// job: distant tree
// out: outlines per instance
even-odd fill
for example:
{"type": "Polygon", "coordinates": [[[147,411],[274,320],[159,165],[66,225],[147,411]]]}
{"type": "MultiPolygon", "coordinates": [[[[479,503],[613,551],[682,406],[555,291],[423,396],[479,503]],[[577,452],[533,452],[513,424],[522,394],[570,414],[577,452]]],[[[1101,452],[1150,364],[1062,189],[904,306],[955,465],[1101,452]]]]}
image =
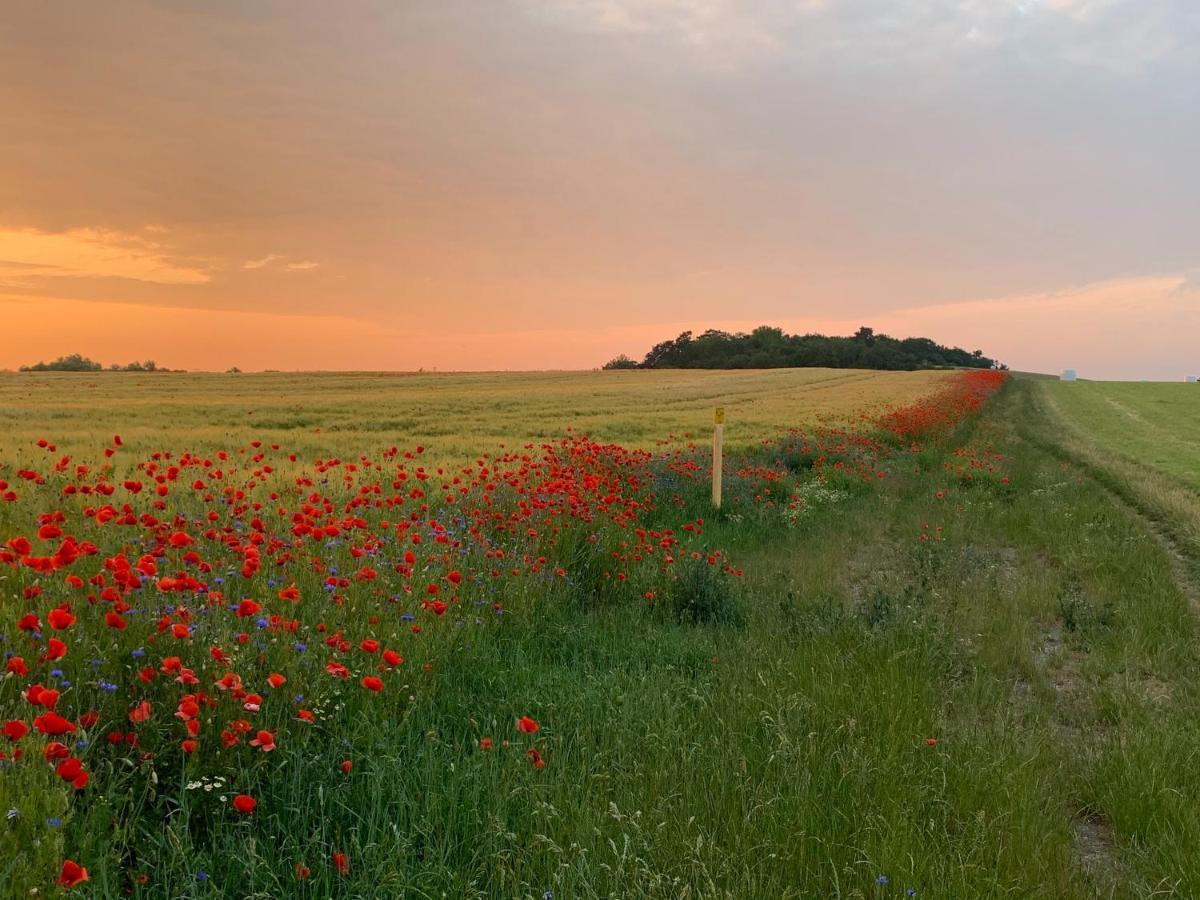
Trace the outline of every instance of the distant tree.
{"type": "Polygon", "coordinates": [[[238,366],[233,366],[226,370],[226,374],[241,374],[241,370],[238,366]]]}
{"type": "MultiPolygon", "coordinates": [[[[685,331],[676,338],[654,345],[638,366],[642,368],[696,368],[719,369],[799,367],[866,368],[892,370],[957,367],[970,368],[991,368],[1000,365],[977,351],[969,352],[960,348],[943,346],[928,338],[915,337],[899,340],[862,325],[851,337],[828,336],[815,334],[789,335],[779,328],[763,325],[748,333],[730,333],[710,329],[695,337],[691,331],[685,331]]],[[[608,364],[605,368],[629,367],[629,360],[622,355],[608,364]]]]}
{"type": "Polygon", "coordinates": [[[613,370],[634,369],[638,368],[638,363],[624,354],[621,354],[601,366],[605,370],[613,370]]]}
{"type": "Polygon", "coordinates": [[[46,371],[81,372],[97,372],[102,370],[101,364],[76,353],[60,357],[48,363],[39,361],[35,364],[21,367],[21,371],[41,372],[46,371]]]}

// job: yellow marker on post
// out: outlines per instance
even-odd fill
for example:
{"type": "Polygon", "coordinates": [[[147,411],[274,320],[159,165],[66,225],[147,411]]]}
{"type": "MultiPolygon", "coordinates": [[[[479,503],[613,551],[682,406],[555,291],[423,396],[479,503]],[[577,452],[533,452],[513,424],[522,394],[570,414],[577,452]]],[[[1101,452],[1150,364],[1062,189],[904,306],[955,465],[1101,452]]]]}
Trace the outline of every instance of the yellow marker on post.
{"type": "Polygon", "coordinates": [[[712,500],[714,507],[720,508],[722,500],[723,439],[723,433],[725,417],[725,411],[723,407],[716,407],[714,411],[714,427],[712,465],[713,469],[712,484],[712,500]]]}

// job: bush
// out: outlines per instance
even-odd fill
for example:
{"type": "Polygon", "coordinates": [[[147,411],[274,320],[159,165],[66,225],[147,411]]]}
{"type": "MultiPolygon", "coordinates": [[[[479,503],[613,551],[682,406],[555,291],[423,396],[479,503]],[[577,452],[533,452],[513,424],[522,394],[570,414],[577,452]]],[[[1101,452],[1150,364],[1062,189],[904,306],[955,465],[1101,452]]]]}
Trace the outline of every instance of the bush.
{"type": "Polygon", "coordinates": [[[709,564],[704,556],[698,559],[689,557],[677,563],[674,574],[665,591],[667,606],[679,623],[702,624],[728,624],[741,625],[744,619],[740,605],[734,593],[730,576],[717,565],[709,564]]]}

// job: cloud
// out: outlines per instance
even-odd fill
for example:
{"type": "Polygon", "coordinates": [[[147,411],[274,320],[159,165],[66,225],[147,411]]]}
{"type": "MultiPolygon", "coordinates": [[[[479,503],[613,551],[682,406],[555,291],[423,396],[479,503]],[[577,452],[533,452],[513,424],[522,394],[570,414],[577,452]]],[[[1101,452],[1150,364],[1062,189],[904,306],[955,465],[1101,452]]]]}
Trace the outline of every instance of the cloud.
{"type": "Polygon", "coordinates": [[[285,258],[281,255],[272,253],[261,258],[253,260],[248,260],[242,264],[242,269],[255,270],[263,268],[273,262],[285,258]]]}
{"type": "Polygon", "coordinates": [[[284,263],[288,258],[285,254],[270,253],[260,258],[243,262],[242,268],[248,270],[257,270],[272,266],[276,263],[281,263],[284,270],[293,272],[308,271],[317,268],[320,264],[314,261],[306,260],[284,263]]]}
{"type": "Polygon", "coordinates": [[[1130,75],[1158,61],[1170,58],[1188,59],[1200,26],[1191,0],[889,0],[760,0],[752,3],[739,0],[555,0],[550,4],[527,1],[531,14],[548,17],[575,28],[629,38],[656,39],[691,49],[706,63],[739,68],[762,59],[827,58],[872,67],[899,60],[938,62],[948,53],[978,53],[1002,48],[1023,57],[1041,56],[1077,65],[1102,68],[1130,75]]]}
{"type": "Polygon", "coordinates": [[[166,285],[195,285],[210,282],[210,276],[206,269],[171,257],[159,244],[139,236],[106,229],[82,228],[58,232],[0,227],[0,277],[11,276],[26,279],[30,277],[120,278],[166,285]]]}

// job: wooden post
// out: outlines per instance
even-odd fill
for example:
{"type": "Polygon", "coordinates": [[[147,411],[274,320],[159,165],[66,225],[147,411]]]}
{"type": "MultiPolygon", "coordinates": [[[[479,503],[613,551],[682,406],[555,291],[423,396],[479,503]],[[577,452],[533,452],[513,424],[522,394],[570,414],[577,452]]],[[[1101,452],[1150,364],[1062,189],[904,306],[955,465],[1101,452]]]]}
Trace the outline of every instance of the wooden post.
{"type": "Polygon", "coordinates": [[[713,468],[712,483],[712,501],[715,508],[720,508],[722,500],[723,439],[725,413],[723,407],[717,407],[714,411],[714,425],[712,463],[713,468]]]}

